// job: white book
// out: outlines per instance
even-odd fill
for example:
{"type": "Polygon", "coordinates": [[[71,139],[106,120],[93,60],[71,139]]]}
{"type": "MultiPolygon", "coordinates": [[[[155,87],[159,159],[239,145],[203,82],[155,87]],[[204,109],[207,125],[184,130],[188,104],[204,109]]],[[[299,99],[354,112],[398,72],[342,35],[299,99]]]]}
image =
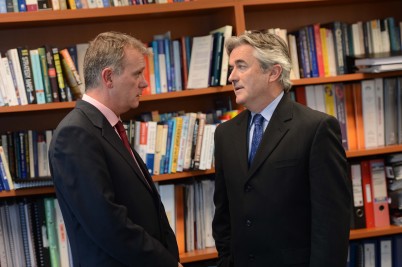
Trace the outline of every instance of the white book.
{"type": "Polygon", "coordinates": [[[147,131],[147,135],[146,156],[146,160],[145,162],[148,168],[149,173],[152,175],[154,174],[154,162],[156,147],[157,122],[155,121],[148,121],[147,123],[146,121],[147,131]]]}
{"type": "Polygon", "coordinates": [[[194,195],[195,209],[195,214],[196,230],[195,228],[196,236],[196,249],[205,249],[205,236],[204,215],[204,204],[202,191],[202,187],[200,182],[196,182],[195,185],[194,195]]]}
{"type": "Polygon", "coordinates": [[[306,98],[306,102],[307,106],[311,108],[312,109],[316,110],[317,109],[315,93],[314,85],[306,85],[305,88],[306,98]]]}
{"type": "Polygon", "coordinates": [[[45,131],[46,145],[46,152],[45,159],[47,166],[47,176],[51,176],[49,163],[48,154],[53,133],[52,130],[47,130],[45,131]]]}
{"type": "Polygon", "coordinates": [[[22,71],[19,58],[18,52],[16,48],[12,48],[14,49],[9,49],[6,54],[7,54],[7,57],[12,65],[12,69],[13,69],[16,81],[16,86],[18,94],[17,99],[19,96],[20,104],[24,105],[28,104],[24,80],[22,75],[22,71]]]}
{"type": "Polygon", "coordinates": [[[384,146],[385,144],[385,133],[384,112],[384,104],[383,79],[381,78],[376,78],[375,80],[374,78],[375,87],[375,91],[376,101],[375,101],[377,112],[376,111],[377,119],[377,146],[384,146]]]}
{"type": "Polygon", "coordinates": [[[45,138],[46,138],[44,133],[42,132],[40,133],[38,133],[37,150],[38,148],[38,173],[39,177],[46,177],[48,173],[48,165],[47,152],[48,154],[47,146],[45,138]]]}
{"type": "Polygon", "coordinates": [[[186,251],[189,252],[194,251],[195,247],[195,238],[194,233],[195,215],[194,188],[194,184],[189,184],[185,185],[185,211],[186,209],[185,216],[185,227],[186,247],[186,251]]]}
{"type": "Polygon", "coordinates": [[[292,69],[290,73],[290,78],[293,79],[300,79],[300,73],[298,57],[297,50],[296,39],[295,35],[291,34],[288,34],[288,38],[289,48],[292,64],[292,69]]]}
{"type": "Polygon", "coordinates": [[[14,251],[13,256],[13,262],[16,264],[12,266],[25,266],[25,257],[23,249],[23,245],[21,228],[20,221],[21,221],[19,213],[17,204],[10,204],[9,206],[8,204],[9,212],[9,226],[10,234],[12,241],[11,246],[12,244],[12,250],[14,251]]]}
{"type": "Polygon", "coordinates": [[[214,247],[215,243],[214,239],[212,235],[212,219],[213,221],[215,207],[213,201],[210,201],[213,199],[214,187],[214,182],[211,180],[202,180],[201,183],[202,187],[203,201],[203,205],[204,209],[203,213],[204,223],[205,243],[205,247],[214,247]]]}
{"type": "Polygon", "coordinates": [[[326,39],[328,55],[329,69],[329,75],[331,76],[335,76],[337,75],[336,58],[335,53],[334,38],[332,30],[328,29],[326,31],[326,39]]]}
{"type": "Polygon", "coordinates": [[[3,222],[4,218],[2,217],[2,213],[0,211],[0,266],[8,266],[7,261],[7,257],[6,246],[10,246],[9,245],[8,243],[4,243],[6,242],[5,237],[7,229],[3,228],[2,220],[3,222]]]}
{"type": "Polygon", "coordinates": [[[69,267],[70,265],[69,255],[68,249],[69,251],[68,244],[68,238],[66,229],[64,221],[59,204],[57,198],[54,198],[55,212],[55,221],[57,228],[58,245],[60,257],[60,266],[63,267],[69,267]]]}
{"type": "Polygon", "coordinates": [[[363,244],[364,262],[364,267],[375,267],[376,265],[376,253],[375,244],[370,242],[371,243],[365,243],[363,244]]]}
{"type": "Polygon", "coordinates": [[[214,139],[214,135],[217,125],[215,124],[211,124],[210,127],[211,127],[210,136],[209,140],[210,140],[209,150],[207,152],[207,157],[206,168],[207,170],[212,168],[212,164],[214,160],[214,146],[215,148],[214,139]]]}
{"type": "Polygon", "coordinates": [[[364,133],[365,147],[368,148],[377,147],[378,142],[377,125],[377,121],[376,94],[374,80],[361,80],[362,94],[362,105],[363,115],[364,133]]]}
{"type": "Polygon", "coordinates": [[[2,77],[4,88],[8,97],[8,100],[9,106],[14,106],[19,105],[15,87],[12,76],[10,67],[9,62],[7,57],[2,57],[1,60],[2,62],[0,70],[0,74],[2,77]]]}
{"type": "Polygon", "coordinates": [[[211,56],[213,44],[213,35],[206,35],[206,36],[193,37],[193,43],[191,52],[191,56],[189,72],[188,77],[187,89],[192,89],[207,88],[209,85],[209,81],[211,61],[211,56]]]}
{"type": "Polygon", "coordinates": [[[177,172],[182,172],[183,170],[185,153],[187,144],[187,138],[189,130],[189,121],[190,119],[188,115],[181,116],[182,118],[182,129],[181,134],[179,147],[179,151],[177,163],[177,172]]]}
{"type": "MultiPolygon", "coordinates": [[[[228,68],[229,56],[226,50],[227,49],[223,49],[222,57],[221,70],[220,81],[220,85],[223,86],[227,84],[228,80],[228,68]]],[[[221,27],[210,32],[210,34],[212,34],[216,32],[223,32],[224,42],[229,39],[232,35],[233,27],[230,25],[226,25],[222,27],[221,27]]]]}
{"type": "Polygon", "coordinates": [[[361,22],[359,23],[357,22],[352,24],[352,32],[353,40],[354,56],[360,56],[364,54],[364,50],[361,50],[362,45],[361,44],[360,32],[361,22]]]}
{"type": "Polygon", "coordinates": [[[78,43],[80,44],[76,44],[77,58],[77,69],[79,76],[80,78],[81,76],[82,86],[79,87],[82,89],[82,93],[84,93],[85,89],[85,80],[83,67],[85,54],[88,48],[89,44],[90,43],[78,43]]]}
{"type": "Polygon", "coordinates": [[[316,110],[320,111],[324,113],[326,112],[325,102],[324,89],[324,85],[320,84],[318,85],[314,85],[315,97],[316,106],[316,110]]]}
{"type": "Polygon", "coordinates": [[[155,147],[154,166],[154,175],[159,175],[160,173],[160,163],[162,155],[161,156],[162,149],[163,129],[164,125],[160,124],[157,125],[156,134],[155,147]]]}
{"type": "Polygon", "coordinates": [[[159,192],[161,200],[165,208],[166,215],[168,219],[170,225],[173,231],[176,233],[176,222],[175,201],[175,193],[174,184],[165,184],[161,185],[160,183],[159,188],[159,192]]]}
{"type": "Polygon", "coordinates": [[[392,259],[392,241],[389,239],[387,239],[383,240],[379,239],[379,246],[380,262],[379,266],[382,267],[391,267],[393,266],[392,259]]]}
{"type": "Polygon", "coordinates": [[[205,124],[203,133],[202,137],[202,141],[200,158],[199,169],[202,170],[206,170],[206,161],[207,161],[206,157],[209,145],[210,145],[210,139],[209,141],[210,135],[210,130],[211,132],[210,124],[205,124]]]}
{"type": "Polygon", "coordinates": [[[184,158],[183,168],[184,170],[188,170],[190,168],[191,162],[191,154],[193,146],[192,144],[194,136],[194,127],[197,116],[197,114],[193,112],[191,113],[187,113],[187,115],[189,118],[189,127],[187,137],[186,143],[187,141],[186,148],[184,158]]]}

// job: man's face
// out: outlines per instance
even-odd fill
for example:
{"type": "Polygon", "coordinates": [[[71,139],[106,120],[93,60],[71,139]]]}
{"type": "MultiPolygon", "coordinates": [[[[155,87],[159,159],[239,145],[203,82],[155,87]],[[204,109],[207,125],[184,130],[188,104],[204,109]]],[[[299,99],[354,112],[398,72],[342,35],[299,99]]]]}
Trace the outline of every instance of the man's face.
{"type": "Polygon", "coordinates": [[[139,104],[140,96],[143,90],[148,86],[147,82],[144,77],[143,72],[145,68],[145,61],[144,56],[140,52],[135,49],[125,49],[125,57],[123,65],[123,69],[122,73],[118,75],[114,72],[113,75],[113,86],[115,90],[112,90],[112,98],[117,107],[120,109],[120,114],[126,112],[131,109],[137,108],[139,104]]]}
{"type": "Polygon", "coordinates": [[[229,65],[232,70],[228,80],[233,84],[236,100],[236,104],[243,105],[250,110],[258,113],[261,110],[258,110],[266,98],[269,81],[270,72],[262,69],[258,60],[254,55],[255,49],[249,45],[241,45],[232,50],[229,59],[229,65]]]}

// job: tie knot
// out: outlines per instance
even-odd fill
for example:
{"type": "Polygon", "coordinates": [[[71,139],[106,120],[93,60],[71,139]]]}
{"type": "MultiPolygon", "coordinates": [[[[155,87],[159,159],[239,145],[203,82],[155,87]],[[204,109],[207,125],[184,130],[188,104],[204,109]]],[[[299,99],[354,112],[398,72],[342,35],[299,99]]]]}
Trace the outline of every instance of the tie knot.
{"type": "Polygon", "coordinates": [[[264,119],[264,117],[260,114],[255,114],[253,118],[253,122],[255,125],[259,125],[259,126],[263,125],[264,119]]]}
{"type": "Polygon", "coordinates": [[[125,133],[125,129],[123,123],[119,120],[115,126],[119,133],[122,134],[120,133],[125,133]]]}

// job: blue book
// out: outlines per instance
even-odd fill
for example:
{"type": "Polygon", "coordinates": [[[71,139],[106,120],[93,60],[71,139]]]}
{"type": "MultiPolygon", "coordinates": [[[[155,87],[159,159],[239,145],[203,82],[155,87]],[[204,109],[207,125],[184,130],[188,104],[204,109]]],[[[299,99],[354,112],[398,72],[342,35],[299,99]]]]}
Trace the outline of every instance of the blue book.
{"type": "Polygon", "coordinates": [[[173,140],[173,136],[174,126],[175,120],[171,118],[167,121],[168,127],[168,132],[166,148],[166,153],[164,159],[164,168],[163,173],[170,173],[170,167],[169,169],[171,158],[171,151],[173,140]]]}
{"type": "Polygon", "coordinates": [[[153,50],[154,68],[155,82],[155,86],[156,94],[160,94],[161,92],[160,72],[159,62],[159,58],[158,53],[159,55],[158,48],[158,42],[155,40],[151,42],[151,45],[153,50]]]}
{"type": "Polygon", "coordinates": [[[175,91],[174,80],[173,76],[174,74],[172,66],[173,63],[171,49],[171,40],[168,38],[164,38],[163,43],[164,41],[165,60],[166,69],[167,87],[167,91],[170,92],[175,91]]]}
{"type": "Polygon", "coordinates": [[[317,59],[316,44],[314,36],[314,29],[313,25],[308,25],[310,26],[306,26],[307,38],[307,45],[309,54],[311,69],[311,77],[319,77],[319,73],[317,59]]]}
{"type": "Polygon", "coordinates": [[[27,11],[26,6],[26,4],[25,0],[19,0],[17,1],[18,3],[18,11],[21,12],[25,12],[27,11]]]}
{"type": "Polygon", "coordinates": [[[7,9],[6,0],[0,0],[0,13],[7,13],[7,9]]]}

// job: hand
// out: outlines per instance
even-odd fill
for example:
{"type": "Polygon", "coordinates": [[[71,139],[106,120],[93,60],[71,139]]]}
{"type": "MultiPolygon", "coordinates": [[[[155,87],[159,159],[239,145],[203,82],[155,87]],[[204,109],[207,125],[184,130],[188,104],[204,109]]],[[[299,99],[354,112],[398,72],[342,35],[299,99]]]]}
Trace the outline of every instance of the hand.
{"type": "Polygon", "coordinates": [[[182,267],[184,266],[180,263],[178,263],[178,267],[182,267]]]}

